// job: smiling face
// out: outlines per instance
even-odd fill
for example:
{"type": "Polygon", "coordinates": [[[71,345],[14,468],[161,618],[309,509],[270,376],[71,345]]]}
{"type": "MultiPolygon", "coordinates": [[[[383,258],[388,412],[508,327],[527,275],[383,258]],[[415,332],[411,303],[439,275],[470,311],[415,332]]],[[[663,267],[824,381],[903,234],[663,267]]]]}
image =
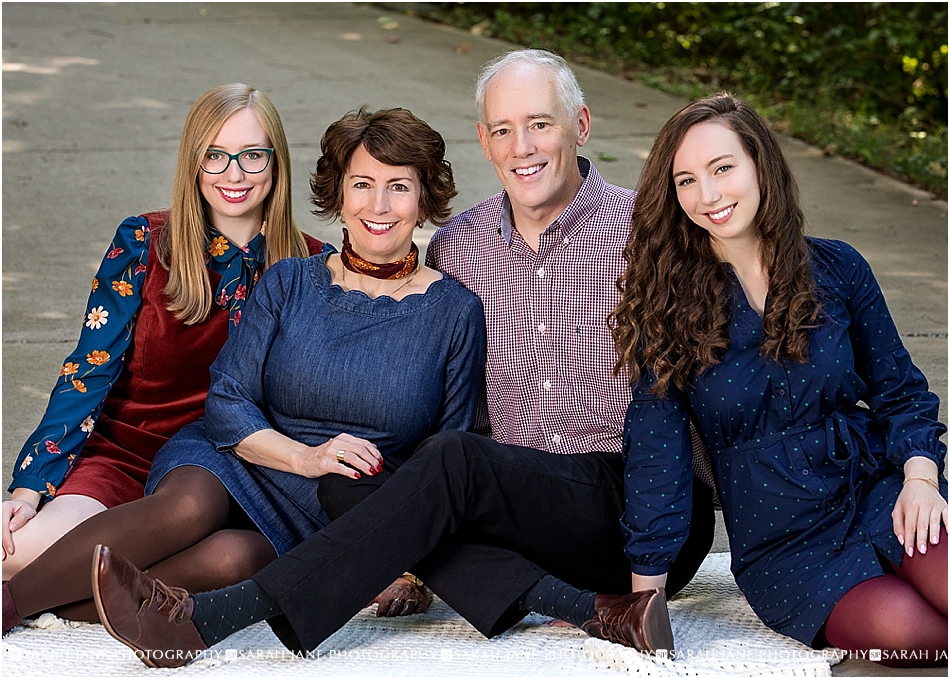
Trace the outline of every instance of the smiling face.
{"type": "Polygon", "coordinates": [[[387,165],[378,161],[361,144],[352,154],[343,182],[343,204],[341,212],[349,231],[352,246],[356,253],[370,262],[381,264],[397,261],[410,253],[413,229],[423,217],[420,213],[421,187],[418,172],[414,167],[387,165]]]}
{"type": "Polygon", "coordinates": [[[746,151],[738,135],[725,125],[715,122],[704,122],[694,126],[687,131],[673,159],[673,179],[679,203],[686,214],[695,224],[708,231],[717,247],[725,249],[757,239],[756,217],[760,202],[760,193],[755,164],[746,151]]]}
{"type": "Polygon", "coordinates": [[[590,115],[586,106],[582,106],[575,116],[569,115],[558,98],[554,75],[544,67],[520,61],[502,69],[488,83],[485,91],[484,122],[478,123],[478,133],[485,157],[493,163],[496,172],[511,201],[517,224],[520,217],[546,225],[555,219],[574,198],[583,180],[577,167],[577,148],[586,143],[589,133],[590,115]]]}
{"type": "MultiPolygon", "coordinates": [[[[236,161],[232,161],[222,174],[209,174],[200,169],[198,173],[198,183],[200,191],[209,208],[210,218],[215,227],[221,230],[231,224],[253,222],[258,225],[263,221],[263,205],[272,188],[276,160],[272,157],[265,170],[255,174],[244,173],[236,161]]],[[[248,148],[271,148],[271,142],[254,112],[249,109],[242,109],[229,117],[222,126],[209,147],[209,151],[220,150],[235,155],[248,148]]]]}

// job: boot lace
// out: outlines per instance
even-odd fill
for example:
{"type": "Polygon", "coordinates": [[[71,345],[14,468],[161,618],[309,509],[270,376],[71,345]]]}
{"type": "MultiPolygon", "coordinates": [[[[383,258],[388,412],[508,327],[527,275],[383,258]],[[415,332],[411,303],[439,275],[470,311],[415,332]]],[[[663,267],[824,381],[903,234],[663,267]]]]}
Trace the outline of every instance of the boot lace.
{"type": "Polygon", "coordinates": [[[168,610],[168,621],[177,624],[182,622],[185,616],[185,605],[189,597],[187,589],[168,586],[159,580],[152,579],[152,591],[149,597],[143,601],[139,612],[156,604],[156,612],[164,613],[163,609],[168,610]]]}

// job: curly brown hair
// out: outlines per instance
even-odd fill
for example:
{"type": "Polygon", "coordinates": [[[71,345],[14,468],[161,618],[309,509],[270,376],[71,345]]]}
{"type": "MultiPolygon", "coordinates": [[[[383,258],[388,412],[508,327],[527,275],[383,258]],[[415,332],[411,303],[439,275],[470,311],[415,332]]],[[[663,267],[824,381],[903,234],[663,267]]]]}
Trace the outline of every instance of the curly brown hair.
{"type": "Polygon", "coordinates": [[[384,109],[372,113],[362,108],[355,112],[350,112],[328,127],[321,141],[322,154],[311,177],[312,202],[316,207],[312,214],[326,218],[339,214],[343,204],[343,180],[353,153],[361,144],[373,158],[386,165],[414,167],[419,174],[421,187],[420,215],[439,226],[448,222],[451,215],[450,202],[457,194],[450,162],[445,159],[445,141],[439,133],[409,111],[401,108],[384,109]]]}
{"type": "Polygon", "coordinates": [[[763,319],[765,337],[760,350],[764,357],[807,362],[809,353],[808,330],[818,325],[820,305],[811,268],[797,184],[774,134],[751,107],[731,94],[723,93],[692,102],[672,117],[659,132],[640,178],[630,237],[623,253],[628,267],[617,283],[622,300],[612,315],[612,329],[619,358],[615,370],[629,369],[633,383],[639,382],[642,370],[655,379],[650,391],[663,396],[671,385],[685,391],[692,376],[718,363],[729,346],[730,302],[734,294],[734,284],[726,264],[716,256],[709,235],[690,220],[679,205],[672,173],[674,156],[688,130],[699,123],[714,121],[734,130],[755,165],[761,198],[755,224],[761,241],[761,259],[768,276],[769,303],[763,319]]]}

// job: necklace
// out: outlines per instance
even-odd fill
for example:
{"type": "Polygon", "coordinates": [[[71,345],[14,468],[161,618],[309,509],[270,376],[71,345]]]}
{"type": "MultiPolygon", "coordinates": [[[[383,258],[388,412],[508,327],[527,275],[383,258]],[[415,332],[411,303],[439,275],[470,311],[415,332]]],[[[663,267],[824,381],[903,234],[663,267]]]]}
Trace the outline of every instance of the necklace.
{"type": "Polygon", "coordinates": [[[365,260],[353,250],[350,244],[348,230],[343,227],[343,246],[341,252],[341,260],[345,269],[379,279],[397,279],[405,277],[418,270],[418,247],[412,242],[409,254],[403,258],[394,262],[383,264],[378,264],[365,260]]]}
{"type": "MultiPolygon", "coordinates": [[[[389,297],[393,297],[397,292],[413,281],[420,267],[417,266],[415,270],[410,275],[406,277],[404,281],[391,291],[385,294],[389,297]]],[[[346,288],[345,276],[347,267],[343,265],[342,272],[342,283],[345,290],[346,288]]],[[[347,288],[351,290],[354,288],[347,288]]]]}

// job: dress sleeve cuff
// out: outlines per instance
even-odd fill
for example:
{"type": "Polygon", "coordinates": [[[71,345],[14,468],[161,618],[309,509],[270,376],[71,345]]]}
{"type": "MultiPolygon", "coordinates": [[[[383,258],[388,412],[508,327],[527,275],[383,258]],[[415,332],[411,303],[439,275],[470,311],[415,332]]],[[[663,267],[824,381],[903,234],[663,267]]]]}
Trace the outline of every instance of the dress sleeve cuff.
{"type": "Polygon", "coordinates": [[[642,576],[653,576],[666,574],[670,569],[666,566],[649,566],[647,565],[631,564],[631,573],[642,576]]]}
{"type": "Polygon", "coordinates": [[[942,467],[941,462],[938,457],[934,452],[925,450],[910,450],[906,455],[903,461],[905,463],[909,460],[915,457],[922,457],[933,461],[937,466],[941,474],[942,472],[942,467]]]}
{"type": "Polygon", "coordinates": [[[233,432],[223,431],[216,431],[212,432],[211,427],[206,427],[206,434],[209,440],[218,452],[229,452],[235,446],[251,435],[259,431],[274,428],[268,423],[264,422],[262,423],[253,423],[233,432]]]}
{"type": "Polygon", "coordinates": [[[7,491],[11,492],[19,488],[24,488],[36,491],[43,495],[48,493],[47,483],[45,479],[37,476],[24,474],[15,475],[14,479],[7,491]]]}

